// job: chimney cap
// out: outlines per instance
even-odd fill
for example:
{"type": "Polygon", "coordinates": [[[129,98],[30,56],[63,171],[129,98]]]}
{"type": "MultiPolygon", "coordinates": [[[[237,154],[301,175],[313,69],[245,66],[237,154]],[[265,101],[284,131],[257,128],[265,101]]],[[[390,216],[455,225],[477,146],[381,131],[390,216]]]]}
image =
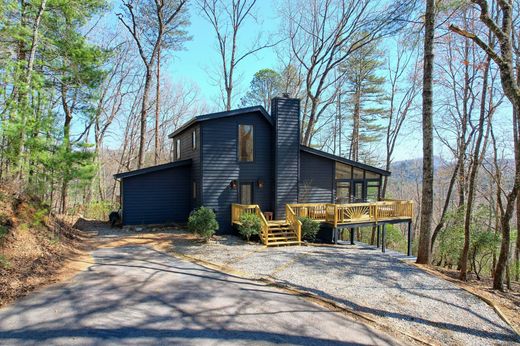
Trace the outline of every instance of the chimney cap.
{"type": "Polygon", "coordinates": [[[282,92],[282,97],[287,98],[291,97],[290,96],[288,92],[284,92],[283,94],[282,92]]]}

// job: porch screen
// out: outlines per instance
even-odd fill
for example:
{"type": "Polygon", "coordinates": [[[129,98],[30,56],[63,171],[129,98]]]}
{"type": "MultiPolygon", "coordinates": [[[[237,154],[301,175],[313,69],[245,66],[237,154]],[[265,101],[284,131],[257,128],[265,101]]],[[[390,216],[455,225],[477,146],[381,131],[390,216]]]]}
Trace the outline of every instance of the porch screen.
{"type": "Polygon", "coordinates": [[[350,182],[337,182],[336,187],[336,203],[343,204],[351,203],[350,202],[350,191],[351,185],[350,187],[350,182]]]}
{"type": "Polygon", "coordinates": [[[380,185],[379,181],[368,181],[367,184],[367,202],[374,202],[379,200],[380,196],[380,185]]]}

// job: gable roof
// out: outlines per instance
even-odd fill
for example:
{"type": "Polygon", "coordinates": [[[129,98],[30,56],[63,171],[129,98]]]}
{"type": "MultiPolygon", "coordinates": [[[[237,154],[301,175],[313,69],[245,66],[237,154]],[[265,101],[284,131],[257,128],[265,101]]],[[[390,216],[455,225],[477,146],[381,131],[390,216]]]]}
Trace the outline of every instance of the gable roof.
{"type": "Polygon", "coordinates": [[[274,125],[272,118],[262,106],[254,106],[232,110],[206,114],[197,116],[185,123],[172,133],[167,136],[171,138],[184,131],[193,125],[204,121],[211,120],[228,117],[235,116],[247,113],[256,112],[260,112],[266,119],[271,125],[274,125]]]}
{"type": "Polygon", "coordinates": [[[191,159],[185,159],[187,160],[182,160],[168,163],[149,167],[144,168],[126,172],[115,174],[113,175],[115,179],[122,179],[126,178],[159,171],[176,167],[191,165],[192,161],[191,159]]]}
{"type": "Polygon", "coordinates": [[[390,176],[391,172],[375,167],[355,161],[351,160],[335,155],[303,145],[300,145],[300,150],[305,152],[319,156],[339,162],[343,163],[359,168],[379,174],[386,176],[390,176]]]}

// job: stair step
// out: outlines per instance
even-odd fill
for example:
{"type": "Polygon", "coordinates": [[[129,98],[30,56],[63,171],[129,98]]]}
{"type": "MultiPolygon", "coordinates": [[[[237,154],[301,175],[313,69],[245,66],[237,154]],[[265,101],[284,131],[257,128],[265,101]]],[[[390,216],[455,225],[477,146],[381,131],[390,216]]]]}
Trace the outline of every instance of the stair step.
{"type": "Polygon", "coordinates": [[[268,237],[287,236],[291,236],[295,237],[296,235],[292,232],[280,232],[278,233],[268,233],[268,237]]]}
{"type": "Polygon", "coordinates": [[[291,240],[289,241],[281,241],[271,242],[269,241],[266,246],[275,246],[292,245],[301,245],[299,244],[301,243],[296,240],[291,240]]]}
{"type": "Polygon", "coordinates": [[[295,236],[291,236],[287,237],[279,236],[281,237],[269,237],[268,240],[269,242],[274,241],[282,240],[285,241],[297,241],[297,238],[295,236]]]}

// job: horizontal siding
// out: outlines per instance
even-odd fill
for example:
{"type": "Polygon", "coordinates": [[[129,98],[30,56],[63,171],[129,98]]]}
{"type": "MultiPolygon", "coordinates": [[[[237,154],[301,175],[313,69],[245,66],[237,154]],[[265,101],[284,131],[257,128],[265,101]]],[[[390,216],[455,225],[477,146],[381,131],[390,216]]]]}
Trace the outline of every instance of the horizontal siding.
{"type": "Polygon", "coordinates": [[[203,143],[202,147],[203,189],[203,204],[207,207],[214,209],[220,226],[219,233],[229,233],[232,229],[230,223],[231,204],[239,202],[238,189],[233,190],[229,187],[231,180],[235,179],[241,182],[252,182],[254,187],[253,196],[255,203],[260,205],[263,211],[272,211],[272,193],[273,189],[272,176],[272,160],[271,156],[272,138],[272,127],[266,119],[258,112],[254,112],[243,115],[206,121],[202,125],[203,143]],[[254,162],[248,163],[237,162],[238,140],[238,124],[248,124],[254,126],[254,162]],[[264,182],[264,186],[261,190],[256,183],[261,178],[264,182]]]}
{"type": "Polygon", "coordinates": [[[299,196],[299,203],[333,203],[334,181],[334,161],[329,159],[307,153],[308,152],[301,152],[300,157],[300,173],[299,196]]]}
{"type": "Polygon", "coordinates": [[[276,129],[275,142],[275,179],[276,183],[275,190],[275,218],[280,219],[285,218],[285,204],[294,203],[298,201],[299,154],[300,153],[299,142],[299,100],[278,98],[274,100],[273,109],[273,115],[275,118],[276,129]]]}
{"type": "Polygon", "coordinates": [[[158,224],[162,224],[176,222],[186,222],[191,208],[191,166],[183,166],[122,179],[123,201],[123,221],[125,225],[158,224]]]}
{"type": "MultiPolygon", "coordinates": [[[[192,160],[191,175],[197,186],[197,197],[195,200],[191,199],[191,208],[193,209],[202,204],[201,193],[201,159],[200,155],[201,135],[200,126],[196,125],[191,127],[185,131],[182,132],[173,138],[173,161],[177,161],[175,157],[176,149],[175,147],[177,138],[181,140],[181,155],[180,160],[190,159],[192,160]],[[192,132],[196,130],[196,138],[197,144],[195,151],[192,147],[192,132]]],[[[190,182],[190,190],[191,192],[192,182],[190,182]]]]}

